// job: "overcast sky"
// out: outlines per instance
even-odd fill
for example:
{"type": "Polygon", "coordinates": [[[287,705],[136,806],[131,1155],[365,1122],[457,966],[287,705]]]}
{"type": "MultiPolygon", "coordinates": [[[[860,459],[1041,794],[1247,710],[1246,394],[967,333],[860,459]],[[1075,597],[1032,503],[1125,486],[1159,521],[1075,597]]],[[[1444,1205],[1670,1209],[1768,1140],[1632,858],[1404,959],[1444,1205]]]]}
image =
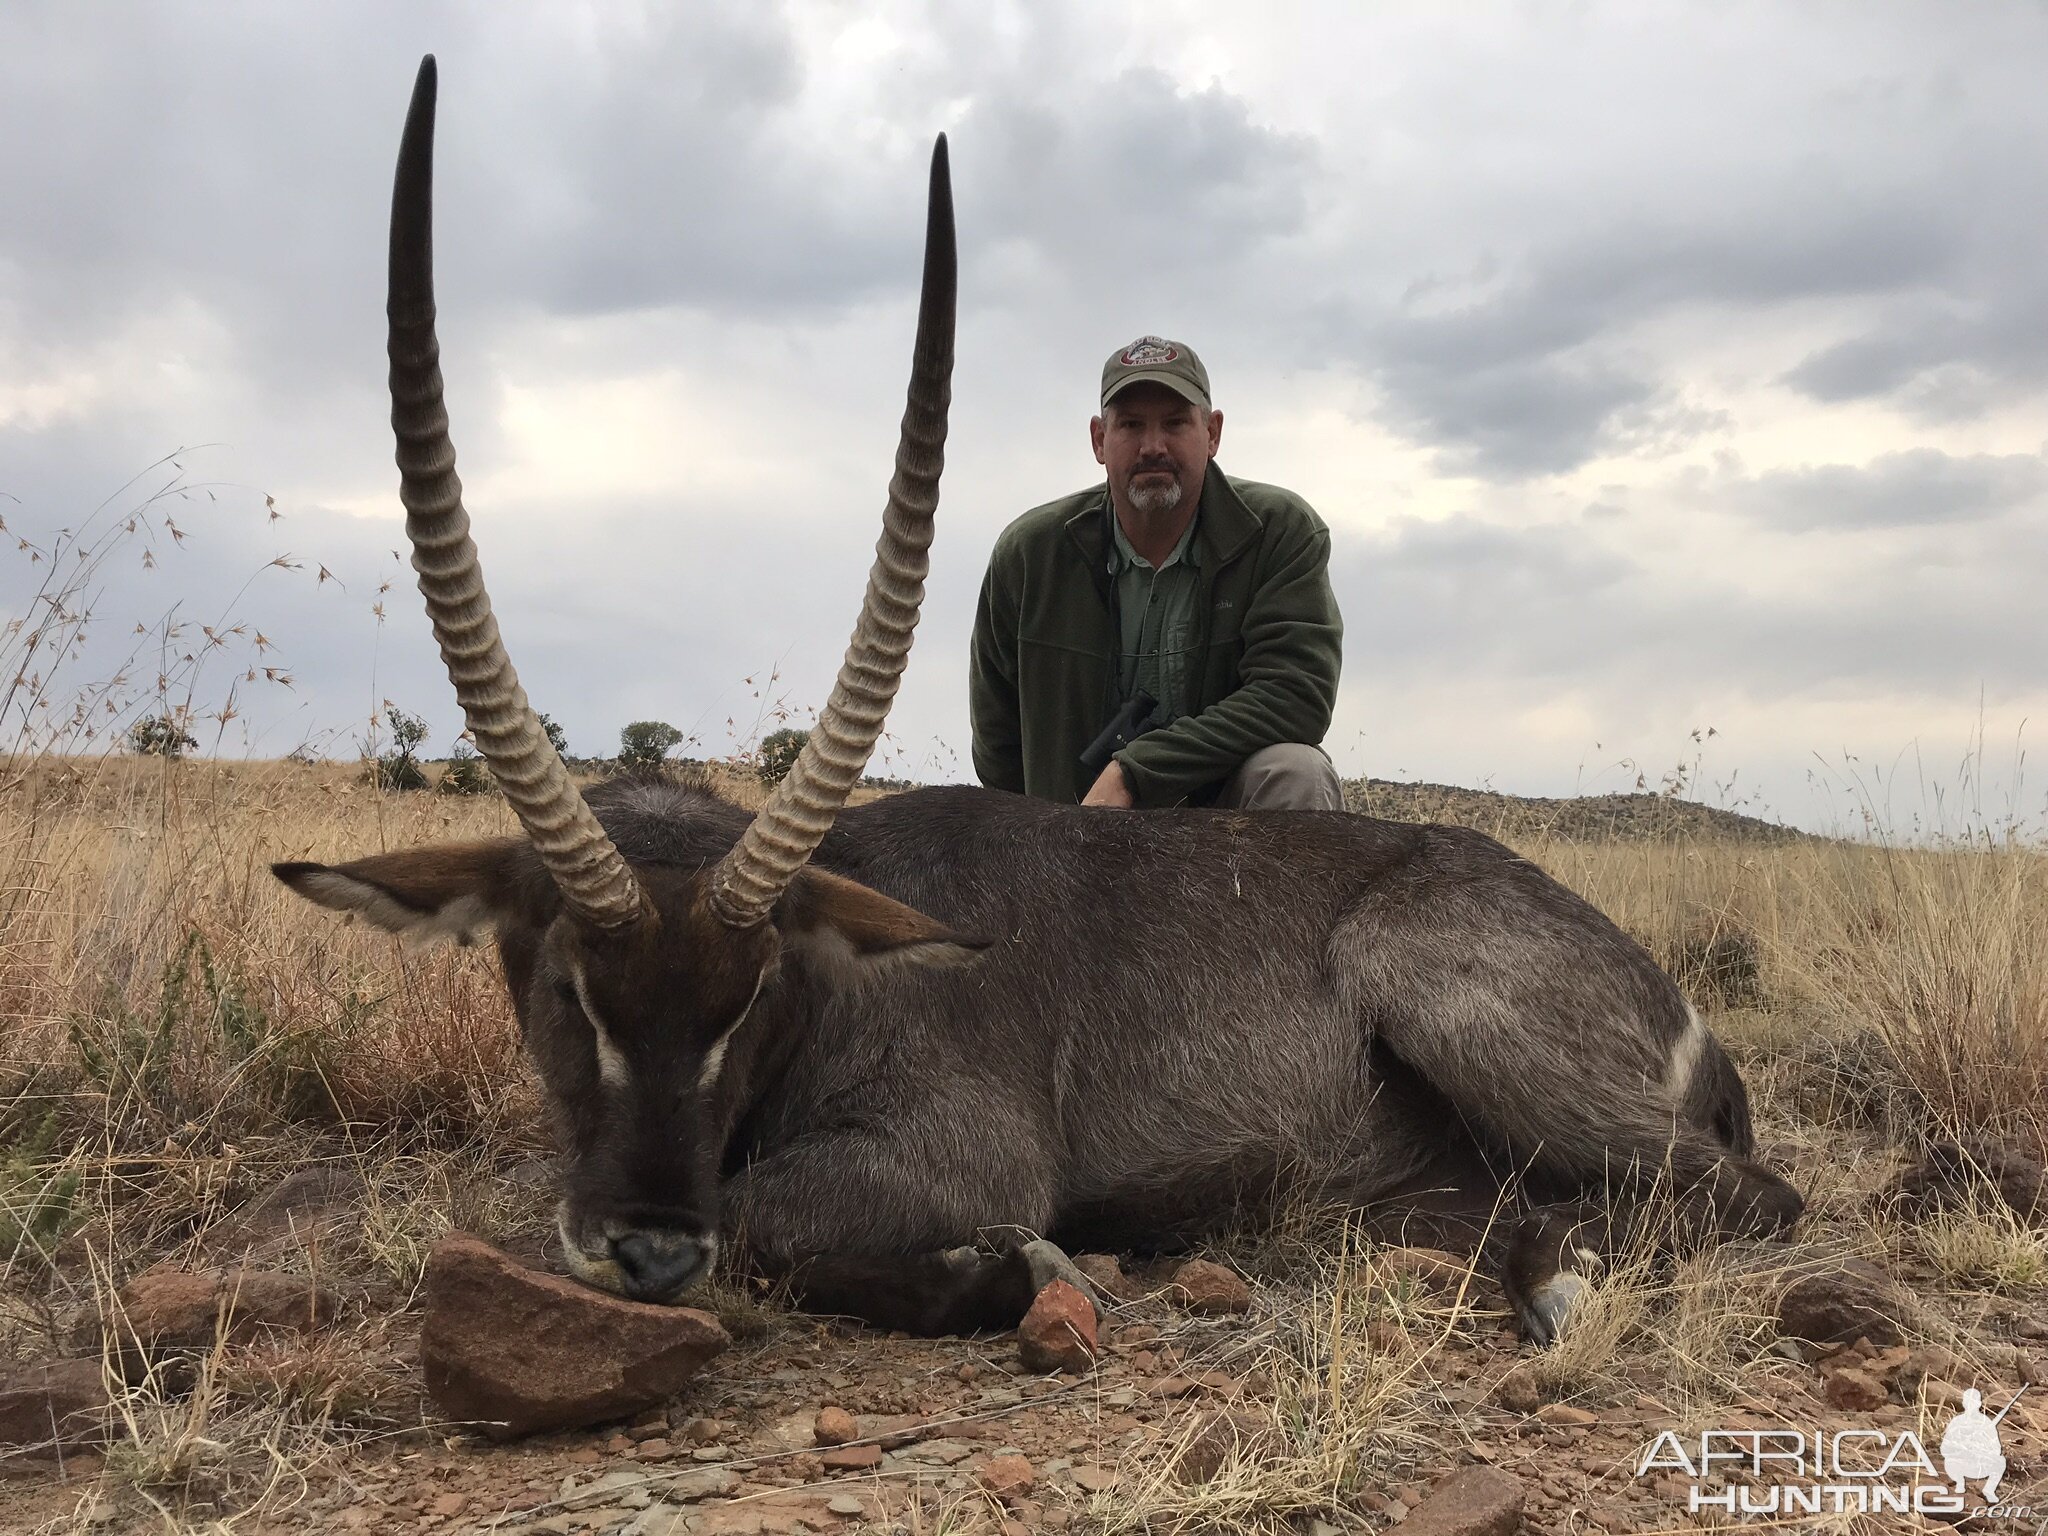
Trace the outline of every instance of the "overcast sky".
{"type": "MultiPolygon", "coordinates": [[[[418,55],[440,56],[437,252],[449,401],[471,513],[509,649],[533,697],[587,754],[611,750],[625,720],[667,718],[719,753],[823,698],[852,620],[877,525],[908,365],[925,160],[935,131],[950,133],[963,253],[956,396],[930,593],[881,769],[928,779],[967,777],[965,645],[985,557],[1010,517],[1096,479],[1086,437],[1102,357],[1146,331],[1195,344],[1224,411],[1223,467],[1302,492],[1332,525],[1347,659],[1330,749],[1343,772],[1551,793],[1624,789],[1702,754],[1697,792],[1812,825],[1849,825],[1869,792],[1899,829],[1970,802],[2040,821],[2045,787],[2014,767],[2048,710],[2041,595],[2048,566],[2048,10],[2033,4],[1022,5],[100,5],[71,1],[0,8],[0,493],[8,530],[42,544],[104,503],[125,511],[175,472],[129,478],[176,448],[194,494],[167,506],[185,542],[122,548],[101,571],[92,662],[168,611],[260,629],[293,686],[243,686],[222,748],[277,755],[310,738],[342,753],[382,697],[427,716],[442,752],[460,725],[401,548],[384,387],[381,270],[390,167],[418,55]]],[[[0,553],[0,609],[17,618],[43,571],[0,553]]],[[[217,704],[239,667],[217,656],[199,694],[217,704]]]]}

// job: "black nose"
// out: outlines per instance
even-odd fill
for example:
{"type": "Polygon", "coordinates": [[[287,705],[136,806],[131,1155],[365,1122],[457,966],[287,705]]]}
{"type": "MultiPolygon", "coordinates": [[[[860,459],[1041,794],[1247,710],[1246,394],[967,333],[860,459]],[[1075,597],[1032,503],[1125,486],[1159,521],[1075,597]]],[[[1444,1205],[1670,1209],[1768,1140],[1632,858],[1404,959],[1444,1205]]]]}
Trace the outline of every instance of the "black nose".
{"type": "Polygon", "coordinates": [[[709,1264],[709,1245],[682,1232],[655,1229],[630,1231],[611,1242],[612,1255],[622,1275],[627,1295],[636,1300],[667,1301],[685,1290],[709,1264]]]}

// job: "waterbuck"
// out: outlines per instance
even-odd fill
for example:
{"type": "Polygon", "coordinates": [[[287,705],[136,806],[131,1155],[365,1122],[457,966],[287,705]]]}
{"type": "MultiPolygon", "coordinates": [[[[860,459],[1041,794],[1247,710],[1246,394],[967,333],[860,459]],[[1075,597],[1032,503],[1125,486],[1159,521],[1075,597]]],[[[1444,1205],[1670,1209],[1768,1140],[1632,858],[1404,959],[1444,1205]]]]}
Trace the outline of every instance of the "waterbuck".
{"type": "Polygon", "coordinates": [[[585,1280],[648,1301],[676,1300],[708,1271],[722,1234],[810,1306],[928,1333],[1012,1325],[1074,1242],[1146,1247],[1186,1240],[1281,1200],[1337,1201],[1393,1226],[1424,1217],[1494,1233],[1509,1295],[1529,1332],[1547,1340],[1563,1326],[1612,1216],[1658,1186],[1706,1233],[1770,1233],[1798,1216],[1795,1190],[1754,1162],[1744,1084],[1668,977],[1602,914],[1503,846],[1473,831],[1329,813],[1112,812],[968,788],[919,789],[841,811],[894,697],[922,597],[949,399],[957,263],[944,141],[932,161],[922,294],[907,411],[866,601],[836,686],[795,767],[757,815],[692,785],[624,782],[581,794],[542,732],[500,644],[462,506],[439,376],[430,250],[433,60],[416,83],[397,170],[391,234],[389,320],[393,419],[415,568],[467,721],[526,836],[274,868],[302,896],[406,936],[494,936],[526,1045],[558,1120],[565,1154],[560,1229],[566,1263],[585,1280]]]}

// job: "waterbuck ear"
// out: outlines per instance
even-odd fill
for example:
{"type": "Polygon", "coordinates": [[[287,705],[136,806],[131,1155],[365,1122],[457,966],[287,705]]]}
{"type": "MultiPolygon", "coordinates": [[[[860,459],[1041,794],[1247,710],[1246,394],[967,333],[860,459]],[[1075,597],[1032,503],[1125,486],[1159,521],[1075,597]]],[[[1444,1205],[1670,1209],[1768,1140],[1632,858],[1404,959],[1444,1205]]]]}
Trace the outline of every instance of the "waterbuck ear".
{"type": "Polygon", "coordinates": [[[992,941],[958,934],[917,910],[857,882],[821,870],[805,868],[777,908],[776,924],[787,947],[814,963],[857,975],[900,964],[943,966],[970,962],[992,941]]]}
{"type": "Polygon", "coordinates": [[[526,887],[518,861],[526,846],[521,838],[432,846],[375,855],[335,866],[309,862],[273,863],[272,872],[296,893],[322,906],[362,918],[405,939],[428,943],[449,939],[465,945],[524,915],[526,887]]]}

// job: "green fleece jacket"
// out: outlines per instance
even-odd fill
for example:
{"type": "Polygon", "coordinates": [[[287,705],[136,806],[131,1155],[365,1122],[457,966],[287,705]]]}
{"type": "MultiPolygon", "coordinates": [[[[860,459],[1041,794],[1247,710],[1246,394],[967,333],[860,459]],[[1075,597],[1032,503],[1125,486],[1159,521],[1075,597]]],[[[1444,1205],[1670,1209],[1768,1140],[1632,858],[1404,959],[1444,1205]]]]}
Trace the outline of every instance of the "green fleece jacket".
{"type": "MultiPolygon", "coordinates": [[[[1200,576],[1185,715],[1116,753],[1140,807],[1206,802],[1251,753],[1278,742],[1321,743],[1330,725],[1340,669],[1342,624],[1328,577],[1329,531],[1312,507],[1288,490],[1227,476],[1211,461],[1193,534],[1200,576]]],[[[998,537],[982,588],[971,647],[969,684],[974,767],[984,785],[1066,803],[1076,803],[1089,788],[1077,760],[1117,707],[1117,639],[1112,626],[1106,484],[1025,512],[998,537]]]]}

